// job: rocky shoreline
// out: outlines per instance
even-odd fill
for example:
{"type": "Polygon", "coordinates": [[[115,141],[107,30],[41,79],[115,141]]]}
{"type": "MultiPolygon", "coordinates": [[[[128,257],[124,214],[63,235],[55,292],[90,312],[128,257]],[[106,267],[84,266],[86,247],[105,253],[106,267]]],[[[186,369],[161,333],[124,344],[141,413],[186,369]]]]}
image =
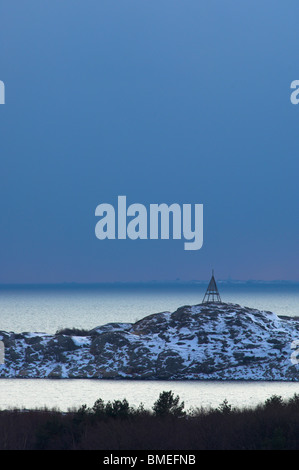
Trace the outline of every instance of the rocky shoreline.
{"type": "Polygon", "coordinates": [[[5,363],[0,365],[0,378],[74,378],[156,380],[218,380],[299,381],[299,365],[290,360],[293,352],[292,342],[299,339],[299,319],[292,317],[280,317],[273,313],[233,304],[220,303],[216,304],[206,303],[193,306],[182,306],[174,312],[163,312],[150,315],[134,323],[110,323],[82,333],[67,330],[51,334],[32,332],[17,333],[0,331],[0,340],[5,344],[5,363]]]}

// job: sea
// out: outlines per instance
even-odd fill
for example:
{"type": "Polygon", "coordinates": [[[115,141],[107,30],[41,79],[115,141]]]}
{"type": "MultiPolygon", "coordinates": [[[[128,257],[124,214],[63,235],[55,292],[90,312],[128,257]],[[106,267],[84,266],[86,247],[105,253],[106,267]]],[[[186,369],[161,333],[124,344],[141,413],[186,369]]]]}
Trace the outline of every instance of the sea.
{"type": "MultiPolygon", "coordinates": [[[[204,282],[183,282],[178,281],[170,283],[121,283],[84,285],[74,284],[46,285],[0,285],[0,330],[18,332],[43,332],[52,334],[64,327],[90,329],[112,322],[123,323],[134,322],[150,314],[167,311],[172,312],[183,305],[195,305],[201,303],[207,286],[204,282]]],[[[216,408],[226,399],[232,406],[243,407],[251,407],[263,402],[273,394],[288,398],[299,392],[299,382],[200,381],[178,381],[75,379],[6,379],[0,378],[0,410],[18,408],[26,409],[47,408],[65,411],[77,408],[84,404],[91,406],[99,397],[106,401],[126,398],[131,406],[138,407],[141,403],[150,410],[162,391],[172,391],[184,401],[186,410],[201,408],[216,408]]],[[[299,283],[285,282],[247,282],[219,281],[218,286],[222,301],[276,313],[283,316],[299,316],[299,283]]]]}

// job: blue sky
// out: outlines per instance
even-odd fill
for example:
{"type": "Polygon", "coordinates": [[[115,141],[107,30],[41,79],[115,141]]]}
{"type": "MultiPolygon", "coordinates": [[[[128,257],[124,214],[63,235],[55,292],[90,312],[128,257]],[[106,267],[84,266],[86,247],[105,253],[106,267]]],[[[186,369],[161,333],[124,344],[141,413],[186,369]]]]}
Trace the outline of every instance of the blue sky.
{"type": "Polygon", "coordinates": [[[0,189],[1,228],[0,237],[0,282],[80,282],[208,279],[213,267],[219,279],[282,279],[299,280],[298,258],[299,220],[298,214],[299,134],[299,107],[290,103],[290,82],[299,78],[298,2],[240,1],[161,0],[157,1],[59,0],[2,1],[0,9],[0,78],[6,85],[6,104],[0,107],[1,136],[0,189]],[[95,236],[95,207],[102,202],[116,204],[118,195],[126,195],[129,203],[202,203],[204,207],[204,244],[200,251],[184,251],[182,240],[98,240],[95,236]]]}

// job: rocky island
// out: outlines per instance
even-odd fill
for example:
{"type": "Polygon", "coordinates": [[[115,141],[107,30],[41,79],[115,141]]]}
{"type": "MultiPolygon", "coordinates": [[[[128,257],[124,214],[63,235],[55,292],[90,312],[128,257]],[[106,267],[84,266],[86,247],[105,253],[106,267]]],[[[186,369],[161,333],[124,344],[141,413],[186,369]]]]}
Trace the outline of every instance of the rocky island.
{"type": "Polygon", "coordinates": [[[0,378],[72,378],[158,380],[255,380],[299,381],[299,365],[291,358],[292,352],[294,358],[294,341],[299,340],[299,320],[295,317],[281,317],[271,312],[225,303],[204,303],[199,305],[179,307],[176,311],[152,314],[134,323],[111,323],[82,332],[71,330],[63,330],[54,334],[26,332],[18,333],[0,331],[0,338],[5,348],[5,361],[0,366],[0,378]]]}

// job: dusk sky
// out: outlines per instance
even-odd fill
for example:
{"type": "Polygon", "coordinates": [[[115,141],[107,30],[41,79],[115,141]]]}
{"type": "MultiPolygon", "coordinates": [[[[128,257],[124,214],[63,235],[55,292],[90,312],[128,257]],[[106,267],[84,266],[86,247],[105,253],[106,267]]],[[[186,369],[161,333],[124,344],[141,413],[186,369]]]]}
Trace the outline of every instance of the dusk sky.
{"type": "Polygon", "coordinates": [[[0,283],[38,283],[209,279],[213,267],[217,279],[299,280],[299,202],[299,107],[290,102],[290,83],[299,78],[298,0],[285,2],[221,0],[150,0],[63,0],[2,0],[0,8],[0,78],[5,84],[5,105],[0,105],[0,173],[1,177],[0,194],[1,228],[0,235],[0,283]],[[117,205],[118,195],[126,195],[128,204],[204,204],[203,248],[196,251],[184,251],[184,240],[98,240],[95,235],[95,208],[102,203],[117,205]]]}

